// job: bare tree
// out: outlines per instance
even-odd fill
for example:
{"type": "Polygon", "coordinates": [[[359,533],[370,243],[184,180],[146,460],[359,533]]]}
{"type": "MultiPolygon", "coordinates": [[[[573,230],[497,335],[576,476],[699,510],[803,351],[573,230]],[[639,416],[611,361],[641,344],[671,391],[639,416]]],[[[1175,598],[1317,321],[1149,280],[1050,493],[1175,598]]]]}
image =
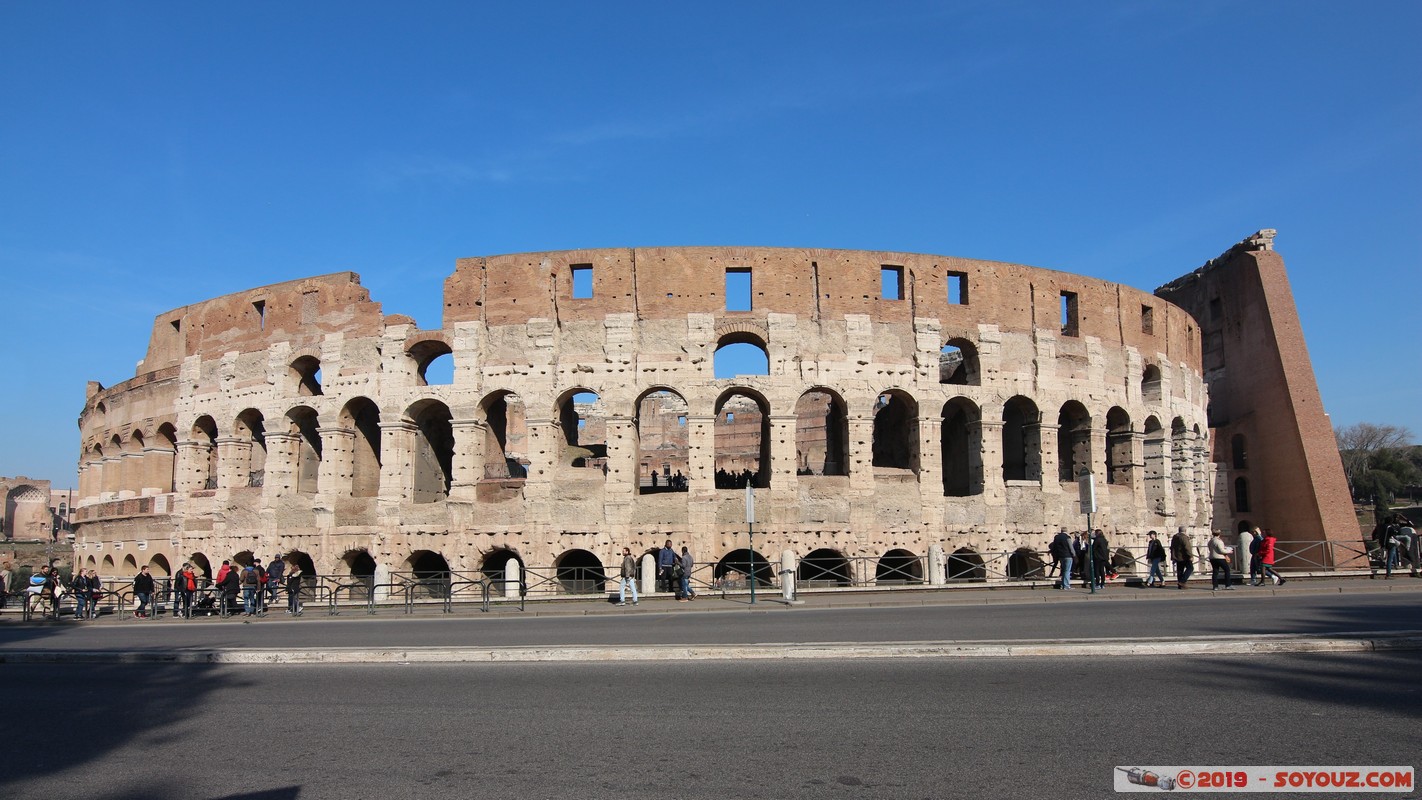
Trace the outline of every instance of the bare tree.
{"type": "Polygon", "coordinates": [[[1373,468],[1375,462],[1380,455],[1412,445],[1413,433],[1407,427],[1361,422],[1357,424],[1336,429],[1335,435],[1348,482],[1355,494],[1359,492],[1361,483],[1369,483],[1364,479],[1373,468]]]}

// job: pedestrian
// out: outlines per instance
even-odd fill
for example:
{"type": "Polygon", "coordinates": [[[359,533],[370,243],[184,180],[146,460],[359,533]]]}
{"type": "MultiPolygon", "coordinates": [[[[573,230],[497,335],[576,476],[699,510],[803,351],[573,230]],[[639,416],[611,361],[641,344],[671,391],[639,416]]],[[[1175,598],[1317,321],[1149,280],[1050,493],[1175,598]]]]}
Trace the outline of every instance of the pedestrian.
{"type": "Polygon", "coordinates": [[[689,601],[696,599],[690,583],[694,565],[694,560],[687,546],[682,546],[681,554],[678,565],[681,571],[680,582],[680,594],[684,600],[689,601]]]}
{"type": "Polygon", "coordinates": [[[260,577],[255,564],[249,564],[243,568],[240,574],[241,587],[243,602],[243,616],[254,616],[257,612],[259,600],[258,595],[261,589],[260,577]]]}
{"type": "Polygon", "coordinates": [[[226,562],[223,563],[228,567],[227,571],[218,581],[220,607],[219,614],[224,617],[229,615],[236,606],[236,599],[241,586],[241,577],[239,571],[226,562]]]}
{"type": "Polygon", "coordinates": [[[77,621],[86,618],[91,595],[90,588],[90,579],[83,569],[76,571],[69,587],[75,596],[75,610],[73,619],[77,621]]]}
{"type": "Polygon", "coordinates": [[[149,618],[148,608],[153,596],[154,588],[154,580],[150,573],[149,565],[143,565],[133,581],[134,596],[138,604],[134,616],[143,620],[149,618]]]}
{"type": "Polygon", "coordinates": [[[275,605],[280,590],[284,581],[285,565],[282,554],[278,554],[272,558],[267,567],[267,606],[275,605]]]}
{"type": "Polygon", "coordinates": [[[1047,551],[1051,559],[1051,562],[1047,569],[1046,578],[1050,580],[1055,576],[1058,569],[1060,569],[1062,558],[1061,548],[1059,546],[1055,535],[1048,543],[1047,551]]]}
{"type": "Polygon", "coordinates": [[[673,580],[673,572],[677,557],[673,549],[671,540],[667,539],[662,549],[658,551],[657,559],[658,575],[658,591],[675,591],[679,594],[679,588],[673,580]]]}
{"type": "Polygon", "coordinates": [[[173,610],[173,617],[177,618],[181,616],[190,619],[194,595],[197,589],[197,580],[192,564],[185,562],[174,581],[175,592],[176,592],[173,610]]]}
{"type": "Polygon", "coordinates": [[[1254,586],[1260,585],[1264,582],[1262,564],[1261,551],[1263,535],[1260,529],[1257,527],[1252,530],[1252,538],[1248,548],[1249,556],[1249,585],[1254,586]]]}
{"type": "Polygon", "coordinates": [[[1208,544],[1209,558],[1212,570],[1211,577],[1212,591],[1222,586],[1226,589],[1232,589],[1229,557],[1235,549],[1225,543],[1219,531],[1214,531],[1213,535],[1208,544]]]}
{"type": "Polygon", "coordinates": [[[1064,530],[1059,530],[1053,540],[1053,544],[1061,556],[1060,573],[1060,581],[1059,588],[1063,590],[1071,589],[1071,578],[1073,569],[1075,553],[1073,549],[1072,540],[1064,530]]]}
{"type": "Polygon", "coordinates": [[[1163,545],[1159,540],[1157,532],[1153,530],[1148,532],[1148,542],[1146,552],[1146,557],[1149,569],[1145,585],[1147,587],[1155,586],[1161,588],[1165,585],[1165,578],[1163,565],[1166,558],[1166,553],[1163,545]]]}
{"type": "Polygon", "coordinates": [[[103,595],[103,584],[95,570],[91,569],[87,571],[89,587],[89,619],[96,619],[99,615],[99,605],[103,595]]]}
{"type": "Polygon", "coordinates": [[[288,613],[297,616],[303,615],[300,594],[303,574],[299,563],[292,563],[287,573],[288,613]]]}
{"type": "Polygon", "coordinates": [[[257,614],[264,614],[266,610],[266,600],[268,577],[267,571],[263,566],[259,558],[254,557],[253,562],[253,567],[257,573],[258,579],[258,584],[254,603],[257,614]]]}
{"type": "Polygon", "coordinates": [[[1394,514],[1387,528],[1386,535],[1386,556],[1387,562],[1385,579],[1390,579],[1391,571],[1400,565],[1404,558],[1408,563],[1411,577],[1418,577],[1417,533],[1410,520],[1401,514],[1394,514]]]}
{"type": "Polygon", "coordinates": [[[1081,579],[1082,583],[1086,584],[1089,579],[1087,567],[1088,562],[1086,546],[1083,542],[1080,532],[1074,532],[1072,535],[1072,550],[1074,555],[1075,569],[1075,577],[1081,579]]]}
{"type": "Polygon", "coordinates": [[[12,562],[8,561],[4,561],[0,568],[0,609],[4,609],[7,604],[9,596],[11,592],[14,575],[12,568],[12,562]]]}
{"type": "Polygon", "coordinates": [[[55,609],[55,615],[57,619],[57,604],[55,600],[55,590],[56,580],[52,573],[52,566],[43,564],[38,572],[31,575],[26,592],[26,601],[28,610],[32,613],[36,606],[41,607],[41,615],[44,616],[44,607],[47,602],[55,609]]]}
{"type": "Polygon", "coordinates": [[[1182,526],[1172,537],[1170,548],[1170,555],[1174,568],[1179,589],[1184,590],[1189,579],[1194,570],[1192,549],[1185,530],[1182,526]]]}
{"type": "Polygon", "coordinates": [[[1265,529],[1262,534],[1262,542],[1260,546],[1261,570],[1261,583],[1266,580],[1272,579],[1276,585],[1282,585],[1287,581],[1273,569],[1277,557],[1276,552],[1277,539],[1270,529],[1265,529]]]}
{"type": "Polygon", "coordinates": [[[1093,570],[1096,588],[1104,588],[1111,555],[1109,543],[1103,531],[1097,528],[1093,533],[1091,558],[1093,562],[1093,570]]]}
{"type": "Polygon", "coordinates": [[[637,605],[639,601],[636,578],[637,568],[636,560],[631,553],[630,548],[624,547],[619,580],[619,606],[625,606],[627,591],[630,587],[632,595],[632,605],[637,605]]]}

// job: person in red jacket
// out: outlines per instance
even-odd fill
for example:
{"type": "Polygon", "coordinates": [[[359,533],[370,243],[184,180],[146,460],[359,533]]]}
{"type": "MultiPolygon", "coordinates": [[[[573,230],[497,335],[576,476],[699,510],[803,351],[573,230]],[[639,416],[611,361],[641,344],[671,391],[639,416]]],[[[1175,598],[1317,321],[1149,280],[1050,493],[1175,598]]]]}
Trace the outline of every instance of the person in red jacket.
{"type": "Polygon", "coordinates": [[[1268,528],[1263,531],[1263,540],[1260,545],[1259,552],[1262,568],[1262,580],[1272,579],[1276,585],[1281,585],[1287,581],[1272,568],[1275,562],[1277,537],[1268,528]]]}

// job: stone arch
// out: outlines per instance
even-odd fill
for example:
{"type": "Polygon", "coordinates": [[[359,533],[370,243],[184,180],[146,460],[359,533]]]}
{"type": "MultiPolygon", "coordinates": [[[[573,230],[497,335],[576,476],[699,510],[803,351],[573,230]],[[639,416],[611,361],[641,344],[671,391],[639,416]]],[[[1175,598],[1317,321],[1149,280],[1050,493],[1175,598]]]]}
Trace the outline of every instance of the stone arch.
{"type": "Polygon", "coordinates": [[[191,440],[198,444],[201,458],[196,466],[197,485],[204,489],[216,489],[218,482],[219,452],[216,445],[218,430],[215,420],[209,415],[201,415],[195,420],[190,433],[191,440]]]}
{"type": "Polygon", "coordinates": [[[1135,574],[1137,571],[1136,567],[1137,561],[1135,557],[1128,548],[1120,547],[1114,550],[1111,557],[1111,568],[1119,575],[1135,574]]]}
{"type": "Polygon", "coordinates": [[[1142,399],[1144,403],[1159,403],[1162,398],[1162,376],[1160,368],[1154,364],[1147,364],[1144,368],[1140,384],[1142,399]]]}
{"type": "Polygon", "coordinates": [[[947,580],[952,581],[982,582],[986,580],[986,566],[980,554],[974,549],[965,546],[957,549],[948,556],[947,563],[947,580]]]}
{"type": "Polygon", "coordinates": [[[194,552],[189,556],[188,561],[194,568],[198,577],[206,581],[211,581],[213,576],[213,572],[210,560],[207,555],[201,552],[194,552]]]}
{"type": "Polygon", "coordinates": [[[294,394],[298,396],[321,396],[323,392],[321,376],[321,360],[315,353],[308,353],[299,356],[290,362],[288,369],[288,377],[294,394]]]}
{"type": "Polygon", "coordinates": [[[769,356],[765,333],[752,323],[740,322],[725,325],[718,330],[717,343],[713,359],[713,375],[719,379],[734,378],[740,376],[769,375],[769,356]]]}
{"type": "Polygon", "coordinates": [[[665,386],[654,386],[643,391],[636,401],[637,484],[639,493],[651,493],[673,491],[687,491],[690,477],[688,426],[689,405],[678,391],[665,386]]]}
{"type": "Polygon", "coordinates": [[[797,573],[797,580],[800,585],[808,587],[846,587],[852,585],[852,575],[850,563],[838,549],[822,548],[810,552],[800,561],[797,573]]]}
{"type": "Polygon", "coordinates": [[[234,566],[248,567],[254,563],[254,554],[252,550],[244,550],[236,553],[229,559],[234,566]]]}
{"type": "Polygon", "coordinates": [[[112,555],[105,555],[100,568],[102,573],[100,577],[109,576],[114,572],[115,566],[115,562],[112,555]]]}
{"type": "Polygon", "coordinates": [[[585,387],[567,389],[559,396],[554,407],[554,415],[558,422],[557,429],[561,438],[558,461],[558,466],[593,469],[604,475],[607,468],[607,416],[598,393],[585,387]]]}
{"type": "Polygon", "coordinates": [[[1252,531],[1254,525],[1247,519],[1239,522],[1236,528],[1236,533],[1242,533],[1252,531]]]}
{"type": "Polygon", "coordinates": [[[368,598],[374,587],[376,579],[377,563],[366,547],[348,549],[341,557],[341,561],[346,567],[351,584],[357,584],[349,589],[349,593],[352,599],[361,599],[368,598]]]}
{"type": "Polygon", "coordinates": [[[1035,403],[1029,398],[1018,395],[1007,400],[1003,408],[1002,450],[1003,454],[1003,480],[1041,481],[1041,444],[1040,439],[1041,415],[1035,403]]]}
{"type": "Polygon", "coordinates": [[[715,484],[717,489],[739,489],[749,485],[764,489],[770,485],[771,461],[769,403],[759,392],[738,386],[724,390],[715,402],[714,446],[715,484]]]}
{"type": "Polygon", "coordinates": [[[960,497],[981,494],[983,487],[981,463],[981,435],[980,412],[976,404],[964,397],[956,397],[943,404],[940,432],[943,490],[944,496],[960,497]]]}
{"type": "Polygon", "coordinates": [[[887,389],[878,395],[873,408],[872,466],[877,469],[904,470],[917,474],[919,470],[919,438],[918,401],[904,389],[887,389]]]}
{"type": "Polygon", "coordinates": [[[1040,554],[1028,547],[1017,547],[1009,556],[1007,562],[1007,577],[1019,579],[1039,579],[1045,576],[1045,566],[1040,554]]]}
{"type": "Polygon", "coordinates": [[[453,479],[454,436],[451,422],[452,414],[447,405],[438,400],[425,399],[414,402],[406,411],[405,416],[416,428],[413,445],[413,474],[411,478],[413,486],[413,503],[427,503],[442,500],[448,497],[453,479]]]}
{"type": "Polygon", "coordinates": [[[453,379],[453,349],[446,336],[442,331],[429,331],[412,335],[406,342],[406,355],[413,361],[417,382],[419,386],[450,384],[453,379]],[[448,369],[442,368],[447,357],[448,369]]]}
{"type": "Polygon", "coordinates": [[[288,433],[296,438],[292,479],[292,487],[296,494],[313,494],[317,491],[323,451],[318,412],[309,406],[302,405],[291,408],[286,413],[288,424],[288,433]]]}
{"type": "Polygon", "coordinates": [[[151,574],[156,578],[166,578],[172,576],[172,570],[169,561],[165,555],[159,553],[153,555],[148,564],[151,574]]]}
{"type": "Polygon", "coordinates": [[[604,566],[596,555],[584,549],[570,549],[559,555],[554,561],[555,578],[561,591],[571,594],[590,594],[606,592],[606,576],[604,566]]]}
{"type": "Polygon", "coordinates": [[[1107,484],[1129,486],[1133,484],[1135,467],[1133,454],[1134,434],[1129,414],[1122,407],[1116,406],[1109,409],[1106,419],[1107,431],[1106,464],[1107,484]]]}
{"type": "Polygon", "coordinates": [[[123,568],[126,573],[131,572],[136,572],[138,568],[137,560],[133,554],[127,554],[123,561],[123,568]]]}
{"type": "Polygon", "coordinates": [[[157,427],[154,446],[163,452],[156,455],[159,460],[157,465],[153,471],[159,491],[163,493],[174,492],[176,484],[176,469],[177,433],[174,424],[170,421],[165,421],[157,427]]]}
{"type": "Polygon", "coordinates": [[[503,594],[507,593],[511,582],[508,576],[510,562],[516,564],[518,572],[518,580],[522,580],[526,572],[524,560],[518,552],[511,547],[501,546],[492,549],[484,553],[481,559],[480,570],[484,578],[491,583],[497,593],[503,594]]]}
{"type": "Polygon", "coordinates": [[[23,539],[52,537],[53,533],[52,516],[48,507],[49,496],[38,487],[30,484],[20,484],[13,487],[6,493],[3,512],[4,538],[11,539],[18,537],[23,539]]]}
{"type": "Polygon", "coordinates": [[[875,585],[902,585],[923,583],[923,565],[919,557],[907,549],[895,548],[884,553],[876,562],[875,573],[875,585]]]}
{"type": "Polygon", "coordinates": [[[976,345],[966,338],[956,337],[948,340],[940,349],[939,372],[939,383],[953,385],[981,385],[979,357],[976,345]]]}
{"type": "Polygon", "coordinates": [[[486,424],[486,436],[484,454],[484,477],[494,479],[523,479],[527,477],[527,465],[524,457],[527,434],[526,410],[520,397],[511,391],[499,390],[486,395],[479,405],[486,424]]]}
{"type": "Polygon", "coordinates": [[[757,551],[740,548],[731,551],[722,557],[713,568],[713,578],[719,581],[728,582],[737,585],[746,580],[753,572],[758,586],[767,587],[774,585],[774,572],[769,562],[757,551]]]}
{"type": "Polygon", "coordinates": [[[260,487],[264,485],[265,467],[267,453],[265,421],[261,412],[251,407],[240,412],[234,423],[234,436],[249,443],[247,462],[239,478],[239,485],[251,487],[260,487]]]}
{"type": "Polygon", "coordinates": [[[801,394],[794,407],[796,419],[796,470],[799,475],[848,475],[848,420],[845,402],[839,392],[817,385],[801,394]]]}
{"type": "Polygon", "coordinates": [[[379,493],[382,463],[381,414],[376,404],[367,397],[356,397],[346,403],[339,414],[339,427],[352,431],[354,436],[351,442],[351,479],[350,494],[354,497],[376,497],[379,493]]]}
{"type": "Polygon", "coordinates": [[[422,549],[413,552],[406,558],[404,565],[410,572],[415,596],[443,598],[449,595],[451,580],[451,571],[447,560],[442,554],[436,551],[422,549]]]}
{"type": "Polygon", "coordinates": [[[1058,419],[1058,452],[1059,480],[1064,483],[1073,482],[1082,475],[1090,471],[1092,462],[1091,449],[1091,418],[1085,407],[1079,401],[1071,400],[1062,405],[1058,419]]]}

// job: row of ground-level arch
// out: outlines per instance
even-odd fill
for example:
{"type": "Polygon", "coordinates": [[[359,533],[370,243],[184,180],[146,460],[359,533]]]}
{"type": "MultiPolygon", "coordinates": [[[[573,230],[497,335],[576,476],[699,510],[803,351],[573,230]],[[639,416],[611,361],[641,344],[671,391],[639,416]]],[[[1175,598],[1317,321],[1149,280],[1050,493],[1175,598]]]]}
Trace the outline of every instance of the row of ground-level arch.
{"type": "MultiPolygon", "coordinates": [[[[623,419],[633,430],[635,480],[640,492],[687,490],[695,477],[690,452],[705,441],[693,429],[686,399],[674,390],[656,386],[642,393],[630,418],[611,415],[596,394],[583,388],[564,391],[550,419],[530,421],[524,401],[512,391],[499,391],[485,397],[472,420],[456,421],[448,405],[437,399],[418,400],[399,413],[386,413],[370,398],[358,397],[344,403],[332,424],[324,425],[311,405],[295,405],[282,416],[281,429],[270,430],[263,412],[246,408],[220,429],[213,415],[199,415],[184,441],[174,441],[171,424],[160,427],[155,438],[169,447],[135,447],[114,436],[110,452],[97,447],[81,476],[81,495],[263,486],[276,466],[275,493],[328,493],[379,496],[383,479],[401,479],[399,494],[418,503],[446,498],[457,477],[466,485],[485,479],[525,479],[531,464],[529,433],[541,425],[553,439],[544,466],[581,468],[580,476],[605,475],[620,455],[608,432],[623,419]],[[390,448],[409,450],[411,469],[383,478],[384,457],[390,448]],[[455,458],[459,449],[475,457],[455,458]]],[[[1146,477],[1158,477],[1168,455],[1180,471],[1187,471],[1201,431],[1174,417],[1168,435],[1154,414],[1138,429],[1123,406],[1112,406],[1100,420],[1074,399],[1060,405],[1054,426],[1029,397],[1013,396],[986,420],[976,402],[960,395],[947,400],[936,417],[925,418],[915,395],[897,387],[876,394],[854,418],[840,392],[816,386],[801,394],[793,409],[796,473],[803,475],[848,475],[855,466],[921,472],[922,424],[937,425],[942,492],[950,497],[978,494],[997,467],[1002,480],[1035,481],[1046,479],[1053,459],[1058,481],[1074,480],[1103,458],[1105,482],[1129,486],[1139,480],[1141,468],[1160,462],[1146,477]],[[857,443],[850,438],[852,423],[863,423],[857,443]],[[1046,442],[1045,431],[1055,435],[1055,448],[1046,442]]],[[[718,489],[770,486],[773,415],[766,397],[752,388],[730,386],[717,397],[710,423],[710,476],[718,489]]],[[[129,440],[144,442],[137,430],[129,440]]]]}
{"type": "MultiPolygon", "coordinates": [[[[310,586],[325,581],[333,588],[342,587],[347,596],[396,596],[405,585],[416,589],[416,596],[446,597],[454,585],[480,579],[511,590],[521,587],[533,595],[600,594],[617,588],[621,557],[614,554],[606,561],[587,549],[564,550],[550,566],[528,565],[513,548],[496,548],[483,554],[477,569],[468,575],[454,570],[442,552],[418,549],[385,571],[365,547],[346,550],[324,575],[310,553],[298,550],[272,555],[300,568],[310,586]]],[[[773,563],[761,552],[743,548],[732,550],[696,568],[692,582],[702,588],[744,588],[751,574],[762,586],[778,586],[785,580],[784,567],[789,564],[797,586],[804,588],[830,588],[863,585],[888,586],[986,580],[990,573],[1012,578],[1042,575],[1041,555],[1025,547],[1006,554],[981,553],[969,546],[933,556],[895,547],[875,556],[850,557],[837,548],[819,548],[801,557],[783,552],[773,563]]],[[[154,554],[146,560],[132,553],[121,556],[89,554],[79,566],[98,571],[102,579],[121,582],[146,564],[157,579],[170,578],[175,566],[166,554],[154,554]]],[[[245,550],[217,558],[197,550],[180,561],[193,565],[200,585],[209,585],[217,571],[214,562],[227,561],[244,566],[263,559],[261,553],[245,550]]],[[[657,547],[639,552],[637,581],[644,591],[666,590],[656,585],[657,547]]],[[[1133,571],[1134,557],[1124,548],[1112,557],[1126,571],[1133,571]]]]}

